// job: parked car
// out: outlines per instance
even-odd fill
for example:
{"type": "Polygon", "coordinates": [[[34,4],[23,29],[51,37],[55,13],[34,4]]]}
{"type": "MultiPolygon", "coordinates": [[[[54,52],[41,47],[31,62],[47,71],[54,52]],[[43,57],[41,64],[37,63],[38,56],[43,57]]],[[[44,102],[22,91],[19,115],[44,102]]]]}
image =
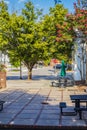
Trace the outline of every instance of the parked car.
{"type": "Polygon", "coordinates": [[[62,64],[61,66],[61,64],[57,64],[53,66],[53,69],[61,69],[62,64]]]}
{"type": "MultiPolygon", "coordinates": [[[[57,64],[53,66],[53,69],[61,69],[62,65],[63,64],[57,64]]],[[[67,68],[67,65],[64,66],[67,68]]]]}

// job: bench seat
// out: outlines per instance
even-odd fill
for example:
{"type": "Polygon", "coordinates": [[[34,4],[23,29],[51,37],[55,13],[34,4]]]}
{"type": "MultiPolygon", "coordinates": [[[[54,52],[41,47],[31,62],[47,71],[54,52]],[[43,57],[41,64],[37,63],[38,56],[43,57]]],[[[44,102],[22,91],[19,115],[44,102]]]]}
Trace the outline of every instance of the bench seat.
{"type": "Polygon", "coordinates": [[[73,116],[77,115],[76,111],[64,112],[63,113],[63,108],[66,108],[67,106],[66,102],[60,102],[59,106],[60,108],[61,115],[66,116],[73,116]]]}
{"type": "Polygon", "coordinates": [[[79,114],[79,119],[82,119],[82,111],[87,111],[87,107],[75,108],[74,107],[74,112],[63,112],[63,109],[67,107],[66,102],[60,102],[59,106],[60,108],[61,115],[66,116],[73,116],[77,115],[78,112],[79,114]]]}
{"type": "Polygon", "coordinates": [[[66,106],[66,102],[60,102],[59,106],[60,108],[61,114],[63,114],[63,108],[64,108],[68,107],[66,106]]]}

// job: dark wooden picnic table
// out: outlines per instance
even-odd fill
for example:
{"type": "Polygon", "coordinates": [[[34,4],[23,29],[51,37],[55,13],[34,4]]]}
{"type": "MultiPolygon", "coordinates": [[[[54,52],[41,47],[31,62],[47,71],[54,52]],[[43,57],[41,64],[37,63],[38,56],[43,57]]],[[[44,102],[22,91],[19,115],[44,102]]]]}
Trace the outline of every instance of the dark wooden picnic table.
{"type": "Polygon", "coordinates": [[[73,103],[75,103],[75,109],[73,109],[79,113],[80,120],[81,118],[82,120],[82,111],[87,111],[87,94],[83,94],[85,95],[70,95],[70,97],[73,103]],[[82,107],[80,103],[82,102],[85,102],[86,103],[85,107],[82,107]]]}
{"type": "MultiPolygon", "coordinates": [[[[75,104],[75,107],[79,107],[77,108],[81,107],[80,104],[82,102],[86,102],[87,103],[87,94],[83,94],[85,95],[70,95],[70,97],[73,103],[74,100],[75,104]]],[[[87,104],[86,105],[87,108],[87,104]]]]}

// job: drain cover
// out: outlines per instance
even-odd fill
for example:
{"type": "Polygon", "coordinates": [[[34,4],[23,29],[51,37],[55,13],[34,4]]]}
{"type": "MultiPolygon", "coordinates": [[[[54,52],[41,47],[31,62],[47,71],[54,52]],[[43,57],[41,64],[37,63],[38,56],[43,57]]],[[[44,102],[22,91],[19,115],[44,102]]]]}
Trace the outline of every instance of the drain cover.
{"type": "Polygon", "coordinates": [[[48,102],[47,101],[43,101],[42,104],[48,104],[48,102]]]}

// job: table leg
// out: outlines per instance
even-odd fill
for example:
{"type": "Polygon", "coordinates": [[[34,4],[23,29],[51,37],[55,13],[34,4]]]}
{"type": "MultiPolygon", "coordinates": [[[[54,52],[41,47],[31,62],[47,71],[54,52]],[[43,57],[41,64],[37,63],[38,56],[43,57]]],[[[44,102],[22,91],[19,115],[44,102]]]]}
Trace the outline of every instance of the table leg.
{"type": "Polygon", "coordinates": [[[81,121],[82,117],[82,111],[80,110],[78,111],[79,115],[79,118],[81,121]]]}
{"type": "Polygon", "coordinates": [[[76,100],[75,101],[75,108],[80,108],[80,100],[78,99],[76,100]]]}
{"type": "MultiPolygon", "coordinates": [[[[76,100],[75,101],[75,108],[80,108],[80,100],[78,99],[76,100]]],[[[77,110],[77,111],[79,114],[79,119],[82,119],[82,111],[81,110],[77,110]]]]}

